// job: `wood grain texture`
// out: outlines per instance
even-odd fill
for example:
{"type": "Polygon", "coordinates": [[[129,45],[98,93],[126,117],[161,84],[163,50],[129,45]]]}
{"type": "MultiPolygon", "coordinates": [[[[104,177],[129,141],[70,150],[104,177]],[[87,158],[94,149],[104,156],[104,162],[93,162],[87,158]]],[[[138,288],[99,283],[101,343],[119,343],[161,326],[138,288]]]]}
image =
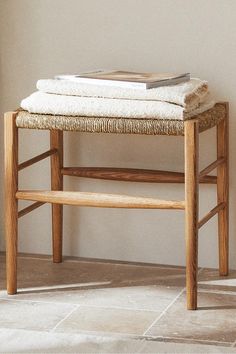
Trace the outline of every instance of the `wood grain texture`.
{"type": "MultiPolygon", "coordinates": [[[[164,171],[156,170],[140,169],[124,168],[102,167],[64,167],[61,171],[63,175],[79,177],[99,179],[120,181],[135,182],[160,183],[184,183],[185,179],[184,173],[178,172],[164,171]]],[[[216,184],[217,180],[216,176],[205,176],[200,178],[199,182],[209,184],[216,184]]]]}
{"type": "Polygon", "coordinates": [[[4,179],[5,183],[5,226],[6,248],[6,259],[7,281],[7,290],[8,294],[15,294],[17,291],[17,248],[18,226],[18,201],[16,198],[16,194],[18,187],[18,130],[15,123],[17,112],[9,112],[4,115],[4,145],[5,173],[4,179]]]}
{"type": "Polygon", "coordinates": [[[186,254],[186,281],[187,303],[187,309],[192,310],[197,310],[197,282],[198,260],[198,201],[199,197],[198,193],[199,173],[198,169],[199,151],[199,137],[198,122],[194,120],[185,121],[185,192],[186,210],[185,216],[186,254]]]}
{"type": "Polygon", "coordinates": [[[228,103],[225,103],[226,109],[226,114],[225,119],[220,122],[217,126],[217,158],[225,158],[225,163],[218,166],[217,171],[217,195],[218,203],[224,203],[225,207],[218,214],[218,222],[219,244],[219,271],[220,275],[228,275],[229,267],[229,161],[228,157],[229,129],[228,124],[229,114],[229,110],[228,103]]]}
{"type": "Polygon", "coordinates": [[[18,168],[18,172],[19,171],[36,163],[56,153],[58,151],[55,149],[51,149],[47,151],[30,159],[19,164],[18,168]]]}
{"type": "Polygon", "coordinates": [[[39,201],[44,202],[61,204],[94,207],[118,208],[159,209],[180,209],[180,210],[185,208],[185,201],[170,201],[155,199],[153,198],[137,197],[125,195],[111,194],[94,193],[80,192],[58,191],[19,191],[15,194],[18,199],[25,200],[39,201]]]}
{"type": "MultiPolygon", "coordinates": [[[[50,133],[50,140],[51,150],[56,150],[56,153],[51,156],[51,188],[54,192],[54,190],[63,190],[63,175],[61,174],[61,170],[63,166],[63,131],[56,130],[52,130],[50,133]]],[[[58,263],[62,262],[62,255],[63,233],[63,205],[52,204],[52,227],[53,261],[54,263],[58,263]]]]}

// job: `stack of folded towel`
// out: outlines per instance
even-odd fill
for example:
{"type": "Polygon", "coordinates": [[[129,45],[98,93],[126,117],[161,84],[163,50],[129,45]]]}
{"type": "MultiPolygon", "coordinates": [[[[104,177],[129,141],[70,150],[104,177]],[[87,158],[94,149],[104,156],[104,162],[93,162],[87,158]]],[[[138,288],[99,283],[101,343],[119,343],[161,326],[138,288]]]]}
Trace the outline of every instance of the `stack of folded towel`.
{"type": "Polygon", "coordinates": [[[145,90],[112,87],[89,84],[84,84],[77,82],[56,79],[40,80],[36,83],[38,91],[26,98],[21,103],[21,107],[31,113],[74,116],[107,117],[118,117],[143,119],[147,118],[152,119],[170,119],[183,120],[188,119],[213,107],[215,103],[210,97],[208,86],[207,82],[193,77],[190,81],[176,85],[161,87],[145,90]]]}

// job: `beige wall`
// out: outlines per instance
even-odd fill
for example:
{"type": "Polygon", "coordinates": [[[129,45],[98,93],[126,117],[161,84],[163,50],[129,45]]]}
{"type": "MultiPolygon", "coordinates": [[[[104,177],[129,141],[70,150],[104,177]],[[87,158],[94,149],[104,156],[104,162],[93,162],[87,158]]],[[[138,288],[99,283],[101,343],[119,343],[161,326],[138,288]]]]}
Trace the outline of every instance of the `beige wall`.
{"type": "MultiPolygon", "coordinates": [[[[96,68],[119,68],[149,71],[189,71],[195,76],[207,79],[216,98],[230,101],[231,116],[230,131],[231,170],[230,174],[231,242],[231,266],[236,268],[235,248],[236,244],[235,191],[236,169],[235,165],[236,95],[236,77],[235,73],[236,53],[236,0],[11,0],[0,0],[1,10],[1,112],[17,107],[21,99],[35,90],[36,79],[47,78],[59,73],[75,72],[96,68]]],[[[184,214],[177,211],[132,211],[65,207],[65,239],[64,254],[184,265],[184,214]]],[[[183,170],[183,140],[179,137],[162,137],[97,135],[66,133],[66,164],[97,165],[183,170]]],[[[113,182],[66,179],[66,189],[73,189],[158,196],[162,198],[183,198],[183,186],[132,184],[113,182]]],[[[51,253],[49,207],[45,206],[20,220],[19,250],[24,252],[51,253]]],[[[216,218],[200,232],[199,266],[217,266],[217,249],[216,218]]],[[[44,150],[48,145],[48,133],[28,131],[21,133],[20,155],[24,159],[44,150]]],[[[48,163],[44,162],[23,172],[20,181],[22,187],[49,187],[48,163]]],[[[201,167],[215,158],[215,136],[213,131],[202,134],[201,140],[201,167]]],[[[215,204],[214,187],[202,186],[201,191],[201,215],[215,204]]],[[[3,228],[1,223],[1,236],[3,240],[3,228]]],[[[2,239],[1,248],[5,247],[2,239]]]]}

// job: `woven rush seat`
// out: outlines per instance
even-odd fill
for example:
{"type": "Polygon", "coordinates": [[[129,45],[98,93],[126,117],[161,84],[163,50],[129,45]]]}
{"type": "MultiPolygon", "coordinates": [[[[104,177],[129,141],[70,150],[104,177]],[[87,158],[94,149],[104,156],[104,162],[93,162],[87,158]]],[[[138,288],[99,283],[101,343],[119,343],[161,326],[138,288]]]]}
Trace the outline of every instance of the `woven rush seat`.
{"type": "MultiPolygon", "coordinates": [[[[50,115],[48,114],[33,114],[26,111],[20,111],[17,116],[16,120],[16,124],[18,128],[38,129],[49,130],[76,131],[80,132],[103,133],[130,134],[162,135],[184,135],[184,120],[154,119],[137,119],[117,117],[118,118],[100,117],[76,116],[50,115]]],[[[226,109],[224,104],[217,103],[213,108],[193,117],[198,120],[199,130],[201,132],[211,128],[216,125],[225,117],[226,109]]]]}

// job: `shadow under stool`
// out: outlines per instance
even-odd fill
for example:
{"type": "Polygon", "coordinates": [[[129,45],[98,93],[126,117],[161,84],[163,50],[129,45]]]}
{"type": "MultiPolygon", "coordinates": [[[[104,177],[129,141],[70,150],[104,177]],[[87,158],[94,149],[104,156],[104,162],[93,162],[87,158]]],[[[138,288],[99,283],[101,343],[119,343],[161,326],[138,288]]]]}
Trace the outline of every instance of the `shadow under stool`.
{"type": "Polygon", "coordinates": [[[7,276],[7,288],[8,294],[15,294],[17,290],[17,248],[18,218],[19,218],[46,203],[52,203],[52,219],[53,261],[57,263],[62,262],[62,246],[63,204],[71,205],[109,208],[178,209],[185,211],[186,267],[186,280],[187,308],[191,310],[197,309],[197,279],[198,257],[198,230],[210,219],[218,213],[219,267],[220,275],[228,275],[228,209],[228,103],[216,103],[213,108],[188,120],[169,120],[147,119],[89,117],[34,114],[20,110],[6,113],[4,118],[5,150],[5,221],[7,276]],[[63,131],[71,131],[97,133],[130,134],[161,135],[171,136],[177,135],[184,136],[185,164],[185,173],[164,171],[121,168],[89,167],[63,167],[63,131]],[[83,192],[63,191],[63,175],[113,180],[158,183],[185,183],[185,200],[161,200],[154,198],[137,197],[125,195],[83,192]],[[20,164],[18,162],[18,129],[37,129],[50,130],[50,150],[20,164]],[[51,160],[51,190],[18,190],[18,173],[23,169],[50,156],[51,160]],[[199,133],[216,126],[217,132],[217,160],[199,172],[199,133]],[[217,205],[200,220],[198,216],[199,202],[199,183],[212,184],[217,184],[217,205]],[[18,212],[18,200],[26,200],[35,202],[18,212]],[[208,175],[213,169],[217,169],[217,176],[208,175]]]}

